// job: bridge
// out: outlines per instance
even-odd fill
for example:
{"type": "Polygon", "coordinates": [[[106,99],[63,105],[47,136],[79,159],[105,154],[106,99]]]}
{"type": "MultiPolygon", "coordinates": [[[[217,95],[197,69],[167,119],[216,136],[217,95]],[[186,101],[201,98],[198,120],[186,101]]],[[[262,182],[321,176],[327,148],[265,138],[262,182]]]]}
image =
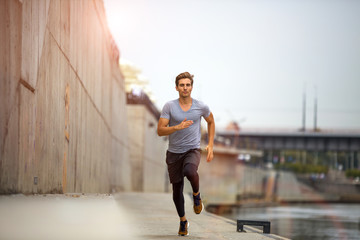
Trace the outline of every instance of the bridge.
{"type": "Polygon", "coordinates": [[[334,168],[339,168],[347,169],[360,168],[360,132],[340,132],[336,131],[330,132],[295,132],[275,131],[271,132],[259,131],[241,131],[225,130],[216,133],[215,144],[251,151],[259,151],[263,152],[262,157],[251,156],[266,162],[271,162],[275,163],[285,161],[293,162],[294,161],[301,161],[304,163],[321,164],[328,165],[334,168]]]}

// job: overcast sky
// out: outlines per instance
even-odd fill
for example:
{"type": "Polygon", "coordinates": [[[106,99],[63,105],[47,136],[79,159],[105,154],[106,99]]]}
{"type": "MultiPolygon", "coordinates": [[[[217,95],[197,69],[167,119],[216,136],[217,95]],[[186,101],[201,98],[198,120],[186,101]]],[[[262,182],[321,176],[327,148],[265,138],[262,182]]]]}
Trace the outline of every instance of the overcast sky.
{"type": "Polygon", "coordinates": [[[161,109],[166,101],[177,98],[174,81],[177,74],[187,71],[195,75],[192,96],[208,104],[219,127],[225,126],[230,120],[238,121],[243,128],[300,128],[302,124],[302,112],[303,90],[306,89],[307,112],[306,121],[307,128],[313,128],[313,120],[314,98],[317,91],[318,99],[318,127],[325,129],[348,128],[360,129],[360,0],[252,0],[248,1],[232,0],[104,0],[109,26],[120,50],[121,58],[128,60],[135,64],[149,81],[149,85],[157,100],[156,105],[161,109]]]}

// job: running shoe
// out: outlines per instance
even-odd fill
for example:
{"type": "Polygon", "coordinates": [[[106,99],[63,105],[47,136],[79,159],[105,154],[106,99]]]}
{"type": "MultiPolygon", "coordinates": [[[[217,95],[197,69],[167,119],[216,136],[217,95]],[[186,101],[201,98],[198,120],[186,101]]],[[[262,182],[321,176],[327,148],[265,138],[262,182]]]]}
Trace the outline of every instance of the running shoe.
{"type": "Polygon", "coordinates": [[[201,213],[203,209],[203,204],[200,196],[200,192],[199,194],[195,196],[193,195],[194,204],[193,207],[194,211],[196,214],[200,214],[201,213]]]}
{"type": "Polygon", "coordinates": [[[185,221],[180,221],[180,225],[178,235],[181,236],[185,236],[189,235],[188,231],[189,223],[186,219],[185,221]]]}

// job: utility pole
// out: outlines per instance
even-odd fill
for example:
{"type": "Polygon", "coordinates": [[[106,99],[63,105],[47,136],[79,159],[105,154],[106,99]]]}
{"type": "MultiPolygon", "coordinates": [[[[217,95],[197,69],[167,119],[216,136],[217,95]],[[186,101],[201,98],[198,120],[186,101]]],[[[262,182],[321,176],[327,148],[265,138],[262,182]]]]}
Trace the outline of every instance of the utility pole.
{"type": "Polygon", "coordinates": [[[314,130],[312,131],[316,132],[317,130],[317,88],[315,85],[315,92],[314,107],[314,130]]]}
{"type": "Polygon", "coordinates": [[[302,127],[301,131],[305,132],[306,130],[306,83],[304,83],[303,98],[303,107],[302,122],[302,127]]]}

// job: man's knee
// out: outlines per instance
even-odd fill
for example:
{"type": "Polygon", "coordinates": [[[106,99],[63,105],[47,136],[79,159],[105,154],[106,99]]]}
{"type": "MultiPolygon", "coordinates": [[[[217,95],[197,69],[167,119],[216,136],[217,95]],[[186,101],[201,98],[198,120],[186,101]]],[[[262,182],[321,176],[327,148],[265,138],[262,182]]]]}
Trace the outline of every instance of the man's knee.
{"type": "Polygon", "coordinates": [[[197,170],[195,165],[191,164],[186,164],[188,165],[185,165],[183,172],[184,172],[184,176],[192,178],[190,177],[193,177],[197,176],[197,170]]]}

